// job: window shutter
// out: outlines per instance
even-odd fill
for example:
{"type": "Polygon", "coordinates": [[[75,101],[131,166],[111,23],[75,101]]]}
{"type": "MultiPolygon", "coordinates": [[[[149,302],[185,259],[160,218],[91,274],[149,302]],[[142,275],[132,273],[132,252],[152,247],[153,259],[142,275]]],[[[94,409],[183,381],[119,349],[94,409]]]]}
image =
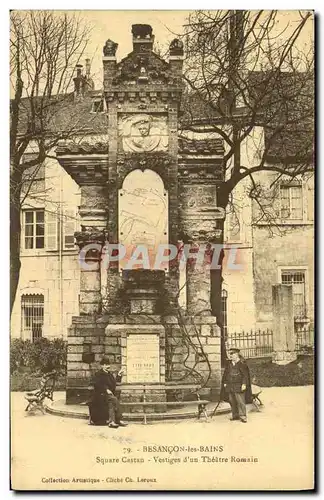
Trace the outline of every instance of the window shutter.
{"type": "Polygon", "coordinates": [[[64,250],[69,249],[75,249],[74,235],[77,225],[77,217],[75,211],[71,209],[67,209],[64,211],[63,222],[63,248],[64,250]]]}
{"type": "Polygon", "coordinates": [[[306,214],[305,219],[309,221],[314,221],[314,189],[313,185],[309,185],[306,189],[307,200],[306,201],[306,214]]]}
{"type": "Polygon", "coordinates": [[[46,211],[46,249],[51,251],[55,251],[58,250],[58,216],[57,212],[54,212],[46,211]]]}

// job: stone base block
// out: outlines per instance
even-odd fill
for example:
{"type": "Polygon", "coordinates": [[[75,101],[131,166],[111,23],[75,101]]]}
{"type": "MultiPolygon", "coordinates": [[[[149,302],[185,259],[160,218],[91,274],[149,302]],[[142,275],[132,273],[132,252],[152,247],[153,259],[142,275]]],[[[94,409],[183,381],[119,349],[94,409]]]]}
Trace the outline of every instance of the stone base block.
{"type": "Polygon", "coordinates": [[[297,355],[296,351],[275,351],[272,355],[272,362],[279,365],[285,365],[290,363],[296,360],[297,359],[297,355]]]}
{"type": "MultiPolygon", "coordinates": [[[[137,412],[153,413],[166,412],[167,407],[160,404],[155,406],[153,404],[145,406],[139,404],[143,402],[143,391],[127,390],[121,390],[120,400],[123,405],[123,412],[130,413],[139,413],[137,412]],[[130,405],[127,403],[138,403],[135,405],[130,405]]],[[[165,402],[167,398],[165,390],[161,389],[162,390],[147,390],[145,396],[146,402],[156,402],[161,403],[165,402]]]]}
{"type": "Polygon", "coordinates": [[[79,404],[88,401],[89,397],[89,389],[86,387],[68,387],[66,391],[66,404],[69,405],[79,404]]]}

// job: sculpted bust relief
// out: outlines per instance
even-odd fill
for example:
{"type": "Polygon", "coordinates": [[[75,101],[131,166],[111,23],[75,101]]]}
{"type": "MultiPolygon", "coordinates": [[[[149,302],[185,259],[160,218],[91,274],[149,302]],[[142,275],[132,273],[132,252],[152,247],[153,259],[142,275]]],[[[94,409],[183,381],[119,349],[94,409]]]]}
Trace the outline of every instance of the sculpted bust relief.
{"type": "Polygon", "coordinates": [[[166,121],[166,117],[156,117],[146,114],[141,114],[137,115],[127,115],[121,118],[119,125],[119,133],[122,138],[123,151],[127,152],[138,152],[167,151],[168,143],[168,137],[166,121]]]}

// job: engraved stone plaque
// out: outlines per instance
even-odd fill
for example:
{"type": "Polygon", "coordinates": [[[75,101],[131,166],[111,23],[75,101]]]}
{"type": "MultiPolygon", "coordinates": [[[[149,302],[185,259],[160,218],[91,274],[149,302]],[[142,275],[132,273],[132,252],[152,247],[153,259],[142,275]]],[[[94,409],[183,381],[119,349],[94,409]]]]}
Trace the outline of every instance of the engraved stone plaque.
{"type": "Polygon", "coordinates": [[[126,355],[127,359],[126,366],[126,373],[127,383],[156,383],[160,382],[159,341],[159,335],[155,334],[132,334],[127,336],[127,340],[126,355]]]}

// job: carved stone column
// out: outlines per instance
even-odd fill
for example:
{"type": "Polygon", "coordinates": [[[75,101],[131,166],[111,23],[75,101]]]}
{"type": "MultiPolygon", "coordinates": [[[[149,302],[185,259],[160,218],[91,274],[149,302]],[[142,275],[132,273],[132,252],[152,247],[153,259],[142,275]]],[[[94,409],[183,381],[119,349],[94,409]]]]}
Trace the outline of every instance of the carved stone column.
{"type": "Polygon", "coordinates": [[[193,315],[208,315],[212,314],[211,299],[211,265],[213,263],[213,245],[216,244],[220,245],[222,241],[222,230],[217,227],[218,220],[222,220],[224,215],[222,209],[202,211],[191,215],[187,213],[182,222],[182,227],[187,240],[187,244],[185,248],[187,264],[186,268],[187,276],[186,280],[187,300],[187,313],[193,315]]]}
{"type": "Polygon", "coordinates": [[[102,298],[101,293],[101,274],[100,270],[102,249],[105,242],[105,235],[104,231],[86,231],[88,230],[75,233],[76,243],[80,250],[79,256],[80,272],[80,294],[79,303],[80,315],[89,315],[101,313],[102,298]]]}
{"type": "Polygon", "coordinates": [[[187,291],[187,313],[191,315],[206,315],[211,314],[211,291],[210,268],[210,263],[207,255],[204,254],[202,259],[200,261],[200,252],[204,252],[204,248],[207,248],[205,241],[197,241],[190,245],[190,253],[191,257],[188,258],[186,269],[187,273],[186,287],[187,291]]]}

